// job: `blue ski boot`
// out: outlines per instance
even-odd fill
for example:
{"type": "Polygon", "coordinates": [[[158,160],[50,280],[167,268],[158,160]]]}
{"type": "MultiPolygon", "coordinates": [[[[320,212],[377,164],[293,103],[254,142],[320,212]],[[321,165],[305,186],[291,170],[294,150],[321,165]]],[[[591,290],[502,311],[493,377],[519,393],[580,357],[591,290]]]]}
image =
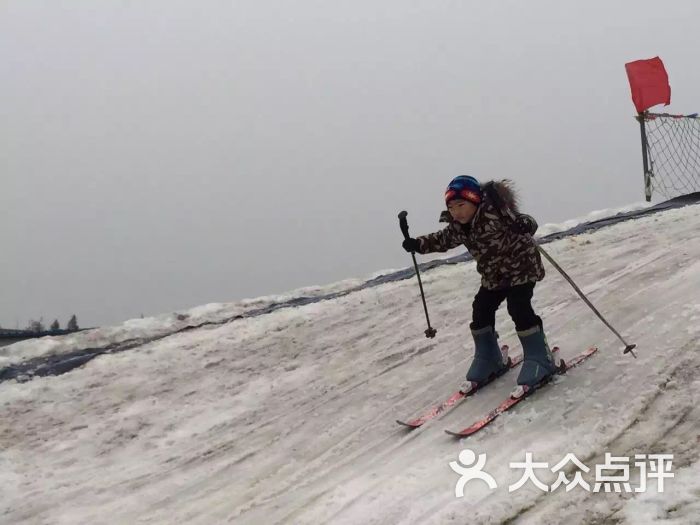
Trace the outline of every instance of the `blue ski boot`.
{"type": "Polygon", "coordinates": [[[477,387],[486,383],[505,372],[509,367],[509,361],[506,348],[501,349],[497,340],[497,336],[492,325],[484,328],[476,330],[472,330],[475,346],[475,352],[473,360],[466,376],[466,380],[460,387],[460,391],[466,395],[477,387]]]}
{"type": "Polygon", "coordinates": [[[549,347],[544,333],[540,325],[535,325],[534,327],[517,333],[523,347],[523,364],[517,379],[518,388],[512,394],[513,397],[521,397],[547,380],[558,371],[559,367],[549,347]]]}

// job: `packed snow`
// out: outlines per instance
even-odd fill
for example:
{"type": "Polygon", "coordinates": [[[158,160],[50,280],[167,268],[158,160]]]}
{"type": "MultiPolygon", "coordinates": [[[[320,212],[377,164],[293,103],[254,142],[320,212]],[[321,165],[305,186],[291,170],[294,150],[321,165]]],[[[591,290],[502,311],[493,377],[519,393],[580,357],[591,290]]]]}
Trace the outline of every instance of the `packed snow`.
{"type": "MultiPolygon", "coordinates": [[[[207,305],[187,311],[66,336],[29,341],[0,349],[0,367],[26,359],[139,338],[145,343],[125,351],[101,356],[63,375],[0,382],[0,523],[189,523],[311,524],[328,523],[562,523],[660,523],[700,523],[700,245],[700,207],[689,205],[549,243],[546,248],[625,338],[637,344],[637,359],[621,353],[624,346],[595,316],[554,269],[547,265],[547,278],[536,287],[534,305],[543,318],[550,342],[559,345],[564,359],[596,345],[599,353],[477,434],[460,442],[442,431],[464,427],[493,408],[512,388],[517,374],[513,371],[443,416],[412,432],[394,422],[416,415],[450,395],[463,378],[473,348],[469,331],[471,302],[480,282],[473,261],[431,269],[422,276],[436,339],[424,338],[425,320],[415,279],[386,283],[335,298],[247,317],[242,313],[301,294],[321,295],[354,287],[356,280],[240,303],[207,305]],[[635,454],[673,454],[673,478],[666,479],[663,493],[651,482],[647,492],[595,493],[578,488],[544,492],[530,482],[512,493],[507,489],[522,476],[509,463],[524,461],[526,452],[553,466],[570,452],[590,468],[603,463],[606,454],[634,458],[635,454]],[[498,483],[496,490],[477,480],[466,484],[464,498],[454,497],[458,475],[448,466],[466,449],[488,456],[485,469],[498,483]]],[[[504,306],[499,312],[498,332],[514,353],[521,350],[504,306]]],[[[538,476],[548,486],[557,478],[552,471],[538,476]]]]}

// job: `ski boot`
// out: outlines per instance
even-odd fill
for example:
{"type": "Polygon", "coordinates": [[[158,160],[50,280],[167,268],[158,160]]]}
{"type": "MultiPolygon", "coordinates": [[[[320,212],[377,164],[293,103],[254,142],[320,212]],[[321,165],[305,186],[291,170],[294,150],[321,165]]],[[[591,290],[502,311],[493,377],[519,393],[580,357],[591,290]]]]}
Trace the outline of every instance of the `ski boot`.
{"type": "Polygon", "coordinates": [[[518,386],[510,396],[516,398],[521,397],[550,379],[556,373],[560,370],[561,362],[557,360],[550,349],[545,335],[540,324],[526,330],[516,332],[523,347],[523,364],[517,379],[518,386]]]}
{"type": "Polygon", "coordinates": [[[466,380],[460,387],[460,392],[466,395],[481,385],[487,383],[502,374],[508,370],[510,361],[507,354],[507,347],[499,347],[496,332],[492,326],[488,326],[484,328],[476,330],[472,330],[475,346],[475,352],[473,360],[466,376],[466,380]]]}

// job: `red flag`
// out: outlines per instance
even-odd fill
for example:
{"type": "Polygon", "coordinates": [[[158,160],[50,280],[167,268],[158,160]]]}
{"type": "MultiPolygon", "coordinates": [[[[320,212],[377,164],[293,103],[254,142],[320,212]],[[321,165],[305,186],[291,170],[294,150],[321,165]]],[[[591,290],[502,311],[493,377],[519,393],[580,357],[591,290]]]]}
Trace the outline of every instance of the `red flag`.
{"type": "Polygon", "coordinates": [[[639,60],[625,64],[625,66],[631,89],[632,98],[637,111],[640,113],[653,106],[662,103],[667,106],[670,103],[671,91],[666,70],[661,60],[658,56],[651,59],[639,60]]]}

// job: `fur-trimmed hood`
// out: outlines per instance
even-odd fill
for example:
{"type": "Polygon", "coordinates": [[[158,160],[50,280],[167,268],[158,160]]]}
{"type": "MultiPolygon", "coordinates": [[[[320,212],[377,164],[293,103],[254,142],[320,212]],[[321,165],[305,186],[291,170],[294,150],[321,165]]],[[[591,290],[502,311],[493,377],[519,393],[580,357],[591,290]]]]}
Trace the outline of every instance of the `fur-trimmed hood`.
{"type": "MultiPolygon", "coordinates": [[[[483,193],[483,200],[479,207],[487,207],[491,206],[497,210],[503,213],[508,209],[517,214],[519,213],[519,200],[513,180],[504,179],[499,181],[491,181],[481,184],[481,188],[483,193]]],[[[439,222],[453,222],[452,216],[447,209],[441,212],[439,222]]]]}

